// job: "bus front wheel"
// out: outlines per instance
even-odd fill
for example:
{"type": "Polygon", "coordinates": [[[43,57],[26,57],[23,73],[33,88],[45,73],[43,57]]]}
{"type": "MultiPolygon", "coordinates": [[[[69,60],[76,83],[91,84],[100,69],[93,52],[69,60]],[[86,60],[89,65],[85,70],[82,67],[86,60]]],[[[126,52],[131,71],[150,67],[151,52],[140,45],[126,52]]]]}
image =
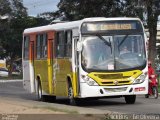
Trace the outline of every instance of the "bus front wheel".
{"type": "Polygon", "coordinates": [[[68,91],[69,104],[74,106],[77,105],[78,105],[78,99],[74,98],[74,96],[73,89],[71,84],[69,84],[68,91]]]}
{"type": "Polygon", "coordinates": [[[134,104],[136,100],[136,95],[126,95],[125,97],[124,95],[126,103],[129,104],[134,104]]]}

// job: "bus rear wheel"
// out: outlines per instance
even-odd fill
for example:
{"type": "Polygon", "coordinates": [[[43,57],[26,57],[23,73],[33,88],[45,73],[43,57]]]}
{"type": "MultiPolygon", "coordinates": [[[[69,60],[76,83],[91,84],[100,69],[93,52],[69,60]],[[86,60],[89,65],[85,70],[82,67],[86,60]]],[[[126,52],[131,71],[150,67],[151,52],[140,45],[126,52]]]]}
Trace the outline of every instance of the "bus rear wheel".
{"type": "Polygon", "coordinates": [[[38,81],[37,86],[37,97],[39,101],[43,101],[42,88],[40,81],[38,81]]]}
{"type": "Polygon", "coordinates": [[[134,104],[136,100],[136,95],[126,95],[125,97],[124,95],[126,103],[129,104],[134,104]]]}

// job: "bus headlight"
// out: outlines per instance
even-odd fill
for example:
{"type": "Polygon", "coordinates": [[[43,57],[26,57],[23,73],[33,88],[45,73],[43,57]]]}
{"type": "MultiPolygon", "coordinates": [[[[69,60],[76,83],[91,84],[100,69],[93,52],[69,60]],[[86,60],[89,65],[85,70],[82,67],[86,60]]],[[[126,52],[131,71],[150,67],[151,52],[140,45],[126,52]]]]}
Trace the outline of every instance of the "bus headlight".
{"type": "Polygon", "coordinates": [[[82,79],[90,86],[94,86],[99,85],[95,82],[97,81],[95,81],[91,78],[85,75],[81,75],[82,79]]]}
{"type": "Polygon", "coordinates": [[[140,75],[137,79],[134,80],[133,84],[139,84],[144,82],[147,75],[148,74],[144,74],[140,75]]]}

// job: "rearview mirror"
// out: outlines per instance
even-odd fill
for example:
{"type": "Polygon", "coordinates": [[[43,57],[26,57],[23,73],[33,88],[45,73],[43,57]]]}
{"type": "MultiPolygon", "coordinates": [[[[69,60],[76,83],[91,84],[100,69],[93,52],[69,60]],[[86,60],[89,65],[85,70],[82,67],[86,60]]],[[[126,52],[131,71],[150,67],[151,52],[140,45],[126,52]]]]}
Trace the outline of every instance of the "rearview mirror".
{"type": "Polygon", "coordinates": [[[82,51],[82,43],[83,42],[79,41],[77,43],[77,51],[80,52],[82,51]]]}

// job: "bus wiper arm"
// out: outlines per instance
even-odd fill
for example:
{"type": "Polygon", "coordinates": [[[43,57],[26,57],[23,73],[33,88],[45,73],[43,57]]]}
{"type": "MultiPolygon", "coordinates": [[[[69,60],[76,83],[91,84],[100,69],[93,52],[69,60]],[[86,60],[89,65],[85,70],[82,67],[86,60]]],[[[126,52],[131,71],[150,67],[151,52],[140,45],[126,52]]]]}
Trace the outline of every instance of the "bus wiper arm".
{"type": "Polygon", "coordinates": [[[100,39],[101,40],[108,46],[110,46],[111,50],[111,54],[112,52],[111,42],[109,38],[109,42],[104,38],[100,35],[97,35],[100,39]]]}
{"type": "Polygon", "coordinates": [[[107,40],[102,37],[103,36],[97,35],[105,44],[111,47],[111,42],[109,38],[109,42],[107,41],[105,41],[107,40]]]}
{"type": "Polygon", "coordinates": [[[118,47],[119,48],[126,39],[128,36],[127,34],[119,44],[118,47]]]}

